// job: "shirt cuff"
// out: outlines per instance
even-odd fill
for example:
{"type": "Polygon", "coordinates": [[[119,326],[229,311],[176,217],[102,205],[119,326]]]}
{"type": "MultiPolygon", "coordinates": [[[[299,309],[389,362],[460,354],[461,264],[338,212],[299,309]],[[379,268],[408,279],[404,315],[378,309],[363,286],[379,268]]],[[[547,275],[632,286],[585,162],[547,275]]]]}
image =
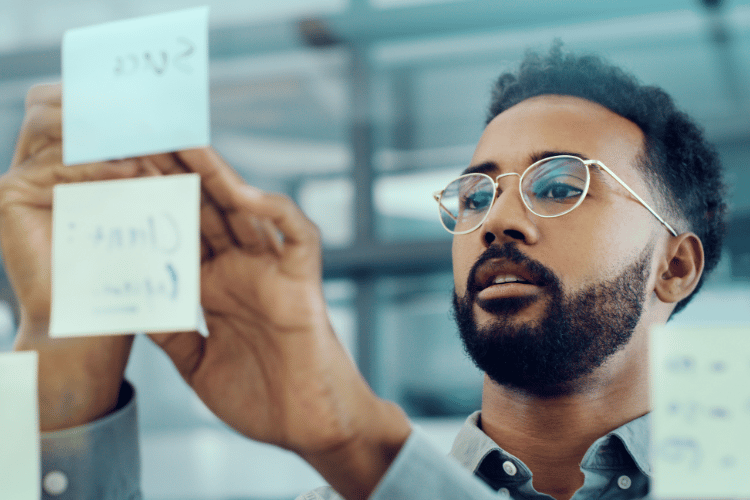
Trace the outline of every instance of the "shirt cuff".
{"type": "Polygon", "coordinates": [[[132,385],[125,380],[120,391],[117,409],[113,413],[88,424],[68,429],[41,434],[42,498],[46,500],[136,500],[142,498],[140,490],[140,464],[135,393],[132,385]]]}
{"type": "Polygon", "coordinates": [[[406,442],[371,496],[369,500],[454,500],[458,498],[470,498],[474,500],[498,499],[497,493],[489,488],[485,483],[459,464],[453,457],[446,456],[435,448],[421,429],[415,427],[406,442]]]}

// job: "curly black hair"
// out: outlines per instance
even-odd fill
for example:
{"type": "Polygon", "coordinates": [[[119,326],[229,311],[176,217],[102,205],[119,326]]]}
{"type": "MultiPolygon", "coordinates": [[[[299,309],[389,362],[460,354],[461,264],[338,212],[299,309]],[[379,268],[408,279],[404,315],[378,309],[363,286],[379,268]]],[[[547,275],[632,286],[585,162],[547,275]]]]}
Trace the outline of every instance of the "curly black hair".
{"type": "Polygon", "coordinates": [[[684,308],[701,287],[706,277],[719,263],[726,226],[726,192],[720,160],[715,148],[706,141],[700,127],[683,112],[677,109],[671,97],[661,88],[643,85],[632,75],[594,55],[575,55],[563,52],[561,43],[557,40],[545,57],[533,52],[527,53],[517,72],[504,74],[499,77],[493,89],[487,124],[500,113],[525,100],[540,95],[562,95],[578,97],[597,103],[638,125],[644,134],[644,146],[637,165],[651,185],[660,211],[666,214],[678,232],[692,231],[699,237],[703,245],[705,256],[704,272],[695,290],[677,304],[670,318],[684,308]]]}

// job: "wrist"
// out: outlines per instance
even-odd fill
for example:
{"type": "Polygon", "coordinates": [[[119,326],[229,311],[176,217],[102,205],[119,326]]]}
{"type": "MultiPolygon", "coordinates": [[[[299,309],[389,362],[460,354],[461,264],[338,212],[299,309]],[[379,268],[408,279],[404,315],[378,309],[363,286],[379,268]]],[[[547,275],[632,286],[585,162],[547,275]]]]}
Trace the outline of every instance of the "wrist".
{"type": "Polygon", "coordinates": [[[329,483],[338,493],[348,500],[368,498],[385,474],[411,433],[411,425],[403,410],[392,402],[377,399],[371,411],[367,413],[368,418],[361,421],[360,430],[348,442],[334,450],[313,456],[304,457],[329,483]]]}
{"type": "Polygon", "coordinates": [[[110,413],[116,408],[123,378],[124,364],[120,370],[108,362],[101,352],[89,348],[93,340],[84,338],[53,339],[48,336],[49,322],[42,319],[29,320],[23,313],[14,347],[15,351],[36,350],[39,357],[38,380],[38,394],[40,427],[41,431],[54,431],[86,424],[98,419],[110,413]]]}

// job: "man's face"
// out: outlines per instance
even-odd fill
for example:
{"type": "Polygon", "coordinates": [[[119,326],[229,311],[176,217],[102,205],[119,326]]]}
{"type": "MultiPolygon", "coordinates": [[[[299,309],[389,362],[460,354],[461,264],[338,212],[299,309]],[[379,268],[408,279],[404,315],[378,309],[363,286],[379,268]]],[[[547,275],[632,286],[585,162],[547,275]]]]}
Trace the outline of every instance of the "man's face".
{"type": "MultiPolygon", "coordinates": [[[[542,395],[573,391],[577,379],[597,369],[615,352],[626,346],[641,316],[644,301],[652,285],[649,280],[652,263],[653,235],[659,226],[654,217],[608,174],[591,169],[591,186],[584,202],[570,213],[556,218],[540,218],[527,210],[518,193],[518,176],[508,176],[500,180],[500,194],[483,226],[470,234],[454,236],[453,253],[456,315],[468,351],[484,371],[497,382],[542,395]],[[516,275],[528,283],[498,283],[516,275]]],[[[472,159],[472,166],[486,164],[492,177],[509,172],[521,173],[537,158],[559,154],[572,154],[603,162],[649,203],[653,201],[635,166],[644,138],[637,125],[591,101],[565,96],[542,96],[526,100],[498,115],[486,128],[472,159]]]]}

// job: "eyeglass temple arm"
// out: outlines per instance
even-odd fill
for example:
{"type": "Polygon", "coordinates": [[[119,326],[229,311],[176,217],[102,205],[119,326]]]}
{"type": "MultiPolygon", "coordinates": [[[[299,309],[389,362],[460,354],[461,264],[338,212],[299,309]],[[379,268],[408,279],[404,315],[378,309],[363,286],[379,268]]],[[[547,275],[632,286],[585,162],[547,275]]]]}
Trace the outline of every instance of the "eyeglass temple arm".
{"type": "Polygon", "coordinates": [[[439,191],[432,194],[435,200],[444,211],[455,221],[457,221],[457,217],[454,217],[451,213],[441,202],[441,198],[443,191],[439,191]]]}
{"type": "Polygon", "coordinates": [[[622,180],[612,171],[605,165],[599,162],[593,161],[591,163],[604,170],[608,173],[620,184],[635,198],[650,212],[659,220],[674,237],[678,236],[677,232],[660,216],[637,194],[622,180]]]}

